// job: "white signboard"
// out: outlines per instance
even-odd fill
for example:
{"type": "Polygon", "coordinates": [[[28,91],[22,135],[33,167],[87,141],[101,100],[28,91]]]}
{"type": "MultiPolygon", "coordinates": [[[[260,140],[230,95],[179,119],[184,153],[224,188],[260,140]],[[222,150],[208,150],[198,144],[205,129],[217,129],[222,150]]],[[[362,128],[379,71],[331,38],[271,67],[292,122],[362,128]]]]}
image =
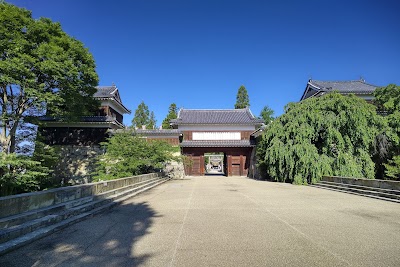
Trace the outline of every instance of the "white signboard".
{"type": "Polygon", "coordinates": [[[196,141],[205,140],[241,140],[241,133],[239,132],[193,132],[192,136],[192,140],[196,141]]]}

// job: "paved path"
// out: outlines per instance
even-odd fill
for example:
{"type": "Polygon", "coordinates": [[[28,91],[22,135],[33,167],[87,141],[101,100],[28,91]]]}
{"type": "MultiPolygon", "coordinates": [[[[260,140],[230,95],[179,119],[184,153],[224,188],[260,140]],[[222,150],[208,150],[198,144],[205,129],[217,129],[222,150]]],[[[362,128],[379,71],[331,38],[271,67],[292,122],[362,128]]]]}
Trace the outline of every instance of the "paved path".
{"type": "Polygon", "coordinates": [[[375,266],[400,266],[400,204],[337,192],[303,186],[265,182],[236,177],[191,177],[184,180],[173,180],[134,198],[108,212],[86,220],[6,255],[0,258],[0,266],[189,266],[375,266]]]}

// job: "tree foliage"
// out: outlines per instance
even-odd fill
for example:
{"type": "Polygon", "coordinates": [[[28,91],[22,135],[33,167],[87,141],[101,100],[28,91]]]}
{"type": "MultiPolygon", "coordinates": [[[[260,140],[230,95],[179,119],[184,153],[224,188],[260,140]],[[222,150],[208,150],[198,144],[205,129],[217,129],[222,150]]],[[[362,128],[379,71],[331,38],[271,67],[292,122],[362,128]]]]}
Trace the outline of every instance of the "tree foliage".
{"type": "Polygon", "coordinates": [[[238,90],[236,98],[235,109],[242,109],[248,107],[250,107],[250,103],[248,94],[247,90],[244,85],[241,85],[239,89],[238,90]]]}
{"type": "Polygon", "coordinates": [[[138,106],[135,112],[134,118],[132,120],[132,126],[136,128],[142,128],[142,126],[146,126],[146,128],[151,129],[153,129],[156,125],[156,121],[155,117],[154,112],[150,112],[148,106],[142,101],[138,106]]]}
{"type": "Polygon", "coordinates": [[[55,186],[52,180],[51,173],[58,159],[56,152],[52,147],[44,145],[42,142],[38,141],[35,144],[35,151],[33,156],[21,155],[14,153],[8,153],[0,152],[0,196],[43,190],[44,189],[55,186]]]}
{"type": "Polygon", "coordinates": [[[39,162],[31,159],[27,156],[21,156],[14,153],[8,153],[0,152],[0,190],[1,196],[4,196],[19,193],[32,191],[36,191],[38,188],[39,181],[47,176],[48,172],[45,168],[41,167],[39,162]]]}
{"type": "Polygon", "coordinates": [[[383,131],[385,124],[381,117],[376,114],[376,107],[353,95],[349,96],[343,96],[337,93],[331,93],[320,97],[310,98],[296,104],[292,103],[285,108],[286,113],[278,118],[267,128],[257,149],[258,162],[261,170],[274,181],[288,181],[299,184],[314,183],[320,180],[323,175],[334,175],[341,176],[374,178],[374,163],[371,158],[373,154],[376,137],[383,131]]]}
{"type": "Polygon", "coordinates": [[[388,178],[395,179],[400,179],[400,86],[393,84],[391,84],[385,87],[379,88],[375,91],[375,104],[377,105],[378,109],[384,116],[383,116],[389,126],[388,130],[385,134],[388,138],[387,152],[384,159],[382,161],[386,169],[386,174],[388,178]]]}
{"type": "Polygon", "coordinates": [[[95,71],[95,64],[92,56],[82,43],[64,33],[59,23],[53,23],[50,19],[44,18],[33,20],[29,11],[0,1],[0,111],[1,115],[0,122],[0,140],[3,153],[11,153],[15,152],[16,137],[19,126],[28,120],[46,113],[50,116],[61,116],[68,119],[83,115],[97,107],[97,102],[92,98],[98,81],[98,77],[95,71]]]}
{"type": "Polygon", "coordinates": [[[146,127],[149,129],[154,129],[156,126],[156,120],[155,115],[153,111],[151,111],[150,114],[149,118],[149,122],[146,127]]]}
{"type": "Polygon", "coordinates": [[[108,141],[102,144],[105,147],[106,153],[98,158],[98,164],[94,178],[94,180],[107,180],[148,173],[157,169],[161,169],[163,167],[164,163],[170,160],[176,160],[176,157],[173,155],[176,149],[164,141],[156,140],[147,141],[133,133],[135,132],[123,132],[114,134],[108,141]]]}
{"type": "Polygon", "coordinates": [[[260,113],[259,118],[264,120],[265,125],[267,125],[273,121],[274,119],[274,111],[268,106],[264,106],[260,113]]]}
{"type": "Polygon", "coordinates": [[[44,115],[59,117],[65,120],[72,120],[80,116],[88,114],[93,110],[98,108],[98,102],[92,98],[98,81],[98,77],[95,71],[95,64],[92,56],[82,43],[67,35],[62,29],[59,23],[54,23],[48,18],[33,19],[30,11],[0,1],[0,146],[0,190],[2,195],[19,193],[40,190],[51,186],[50,175],[56,155],[53,149],[35,140],[37,127],[33,123],[38,123],[37,117],[44,115]]]}
{"type": "Polygon", "coordinates": [[[177,117],[178,112],[177,107],[175,103],[172,103],[169,107],[169,111],[166,117],[163,121],[162,124],[162,128],[165,129],[172,129],[170,122],[172,119],[176,119],[177,117]]]}
{"type": "Polygon", "coordinates": [[[400,86],[395,85],[391,84],[385,87],[379,88],[375,91],[375,103],[377,106],[379,111],[384,114],[384,116],[388,123],[392,131],[390,134],[392,134],[391,139],[393,143],[395,149],[397,149],[396,153],[400,153],[400,86]]]}
{"type": "Polygon", "coordinates": [[[391,160],[388,160],[388,163],[384,164],[386,168],[386,175],[390,178],[396,180],[400,180],[400,155],[396,155],[398,156],[394,156],[391,160]]]}

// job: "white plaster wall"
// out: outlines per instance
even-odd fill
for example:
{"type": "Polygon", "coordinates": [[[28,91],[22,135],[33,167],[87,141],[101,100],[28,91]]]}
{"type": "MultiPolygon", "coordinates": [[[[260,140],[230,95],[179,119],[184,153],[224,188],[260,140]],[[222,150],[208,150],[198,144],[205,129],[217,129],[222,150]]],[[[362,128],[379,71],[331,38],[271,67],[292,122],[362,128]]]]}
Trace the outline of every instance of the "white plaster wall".
{"type": "Polygon", "coordinates": [[[241,132],[193,132],[192,135],[192,140],[241,140],[241,132]]]}
{"type": "Polygon", "coordinates": [[[180,125],[179,124],[178,129],[182,131],[216,131],[255,131],[256,127],[253,125],[180,125]]]}

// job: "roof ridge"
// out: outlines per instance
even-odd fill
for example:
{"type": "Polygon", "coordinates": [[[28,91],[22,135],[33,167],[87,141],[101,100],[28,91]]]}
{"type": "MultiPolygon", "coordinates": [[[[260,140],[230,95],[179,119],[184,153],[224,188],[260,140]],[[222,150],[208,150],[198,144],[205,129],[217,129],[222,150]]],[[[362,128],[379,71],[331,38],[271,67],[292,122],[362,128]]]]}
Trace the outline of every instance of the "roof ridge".
{"type": "Polygon", "coordinates": [[[342,80],[311,80],[309,81],[314,81],[319,82],[317,81],[322,82],[336,82],[340,83],[349,82],[361,82],[366,83],[360,80],[344,80],[346,81],[342,80]]]}
{"type": "Polygon", "coordinates": [[[241,109],[183,109],[181,110],[188,111],[244,111],[247,109],[245,108],[241,109]]]}
{"type": "Polygon", "coordinates": [[[377,88],[381,86],[379,86],[368,83],[364,81],[359,81],[367,85],[374,86],[372,87],[377,87],[377,88]]]}

